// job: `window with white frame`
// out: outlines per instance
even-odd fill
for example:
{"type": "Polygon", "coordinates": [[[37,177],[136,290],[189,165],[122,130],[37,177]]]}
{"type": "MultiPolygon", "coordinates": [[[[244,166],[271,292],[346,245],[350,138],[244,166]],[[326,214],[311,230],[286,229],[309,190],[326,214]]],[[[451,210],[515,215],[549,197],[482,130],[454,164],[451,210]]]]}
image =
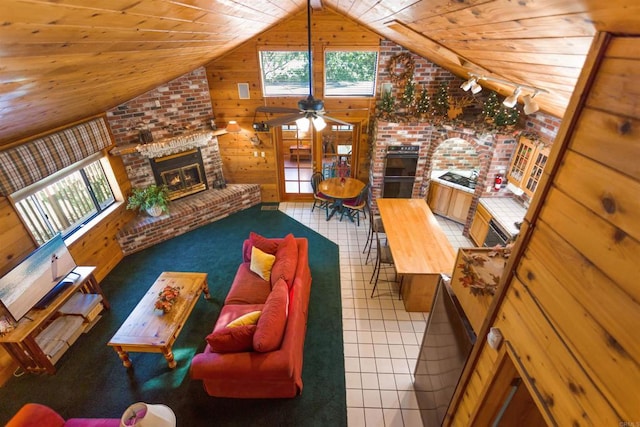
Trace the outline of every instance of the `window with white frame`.
{"type": "Polygon", "coordinates": [[[101,154],[97,154],[58,172],[11,195],[18,212],[38,243],[41,244],[49,240],[59,232],[64,237],[68,236],[98,215],[115,202],[115,197],[100,160],[101,154]]]}
{"type": "Polygon", "coordinates": [[[273,96],[306,95],[309,93],[309,72],[308,68],[309,60],[307,51],[278,51],[262,50],[260,53],[260,61],[263,92],[264,96],[273,96]]]}
{"type": "Polygon", "coordinates": [[[327,50],[325,53],[325,88],[324,92],[326,96],[374,96],[377,72],[378,52],[373,50],[369,51],[337,50],[327,50]]]}

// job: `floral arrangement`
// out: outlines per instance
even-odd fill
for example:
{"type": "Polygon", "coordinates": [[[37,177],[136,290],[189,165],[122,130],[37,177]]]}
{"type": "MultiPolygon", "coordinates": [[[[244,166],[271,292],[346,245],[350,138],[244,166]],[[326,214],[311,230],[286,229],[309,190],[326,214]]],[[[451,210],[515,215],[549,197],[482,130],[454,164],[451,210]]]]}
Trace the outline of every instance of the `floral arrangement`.
{"type": "Polygon", "coordinates": [[[172,308],[180,293],[180,287],[167,286],[160,292],[155,304],[155,308],[161,310],[165,313],[169,312],[172,308]]]}
{"type": "Polygon", "coordinates": [[[462,270],[462,275],[459,279],[463,287],[468,288],[472,295],[494,295],[499,284],[501,276],[488,271],[483,274],[478,274],[479,268],[481,269],[489,260],[489,258],[500,257],[506,260],[510,255],[513,245],[510,244],[505,247],[497,245],[485,254],[467,254],[463,253],[462,258],[462,262],[457,267],[462,270]]]}

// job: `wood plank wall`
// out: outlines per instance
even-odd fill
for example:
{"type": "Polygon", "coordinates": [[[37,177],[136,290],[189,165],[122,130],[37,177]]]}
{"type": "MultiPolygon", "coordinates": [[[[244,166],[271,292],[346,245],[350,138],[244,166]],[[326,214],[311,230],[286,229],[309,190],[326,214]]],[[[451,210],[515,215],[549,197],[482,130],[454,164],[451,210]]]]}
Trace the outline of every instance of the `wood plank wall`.
{"type": "MultiPolygon", "coordinates": [[[[296,15],[245,43],[230,53],[208,64],[206,70],[216,122],[219,128],[224,128],[229,120],[236,120],[244,130],[239,134],[228,134],[217,137],[223,158],[225,180],[235,183],[261,183],[263,201],[279,201],[276,156],[281,155],[276,150],[273,132],[257,134],[263,143],[260,147],[254,147],[249,140],[254,134],[252,127],[253,120],[262,121],[275,116],[266,117],[264,113],[255,116],[255,108],[264,105],[297,108],[297,103],[303,96],[265,98],[262,94],[259,55],[259,48],[307,50],[307,17],[305,12],[296,15]],[[240,100],[238,94],[237,83],[249,83],[250,99],[240,100]],[[254,151],[265,152],[265,158],[252,156],[254,151]]],[[[312,48],[314,84],[313,89],[314,96],[324,100],[326,109],[331,116],[351,122],[360,123],[362,127],[359,157],[359,165],[368,166],[367,123],[375,100],[368,98],[323,98],[324,49],[334,47],[379,48],[380,37],[338,13],[326,9],[312,12],[312,48]]],[[[358,177],[364,181],[368,180],[368,168],[360,167],[358,177]]]]}
{"type": "MultiPolygon", "coordinates": [[[[548,424],[565,425],[621,425],[640,421],[638,394],[640,387],[640,345],[637,329],[640,324],[640,287],[636,284],[640,273],[640,223],[637,218],[640,206],[640,109],[636,106],[640,90],[636,84],[640,76],[640,37],[613,37],[602,33],[592,49],[546,169],[543,185],[538,191],[528,212],[512,269],[515,273],[504,289],[503,298],[493,317],[485,325],[485,334],[489,325],[498,327],[514,350],[516,362],[524,371],[527,386],[548,424]]],[[[485,386],[495,374],[496,351],[484,346],[470,362],[447,419],[448,424],[463,426],[473,425],[474,418],[488,398],[485,386]]]]}

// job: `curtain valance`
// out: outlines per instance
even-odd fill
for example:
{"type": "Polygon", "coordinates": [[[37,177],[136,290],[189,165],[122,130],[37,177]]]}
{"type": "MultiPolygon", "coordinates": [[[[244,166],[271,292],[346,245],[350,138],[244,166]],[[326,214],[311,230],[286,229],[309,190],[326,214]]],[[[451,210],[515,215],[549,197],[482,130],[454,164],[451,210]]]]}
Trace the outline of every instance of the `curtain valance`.
{"type": "Polygon", "coordinates": [[[106,124],[103,118],[98,118],[28,142],[4,151],[0,151],[0,195],[7,196],[89,156],[111,145],[112,141],[106,124]]]}

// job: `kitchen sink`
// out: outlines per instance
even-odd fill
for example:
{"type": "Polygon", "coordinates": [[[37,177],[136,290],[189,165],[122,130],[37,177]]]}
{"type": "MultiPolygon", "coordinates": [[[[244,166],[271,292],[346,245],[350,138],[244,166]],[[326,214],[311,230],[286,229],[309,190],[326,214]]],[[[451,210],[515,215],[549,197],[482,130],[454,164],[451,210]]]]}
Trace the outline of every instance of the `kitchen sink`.
{"type": "Polygon", "coordinates": [[[438,179],[446,181],[460,185],[471,189],[475,189],[476,185],[476,181],[469,178],[468,177],[451,172],[448,172],[438,177],[438,179]]]}

